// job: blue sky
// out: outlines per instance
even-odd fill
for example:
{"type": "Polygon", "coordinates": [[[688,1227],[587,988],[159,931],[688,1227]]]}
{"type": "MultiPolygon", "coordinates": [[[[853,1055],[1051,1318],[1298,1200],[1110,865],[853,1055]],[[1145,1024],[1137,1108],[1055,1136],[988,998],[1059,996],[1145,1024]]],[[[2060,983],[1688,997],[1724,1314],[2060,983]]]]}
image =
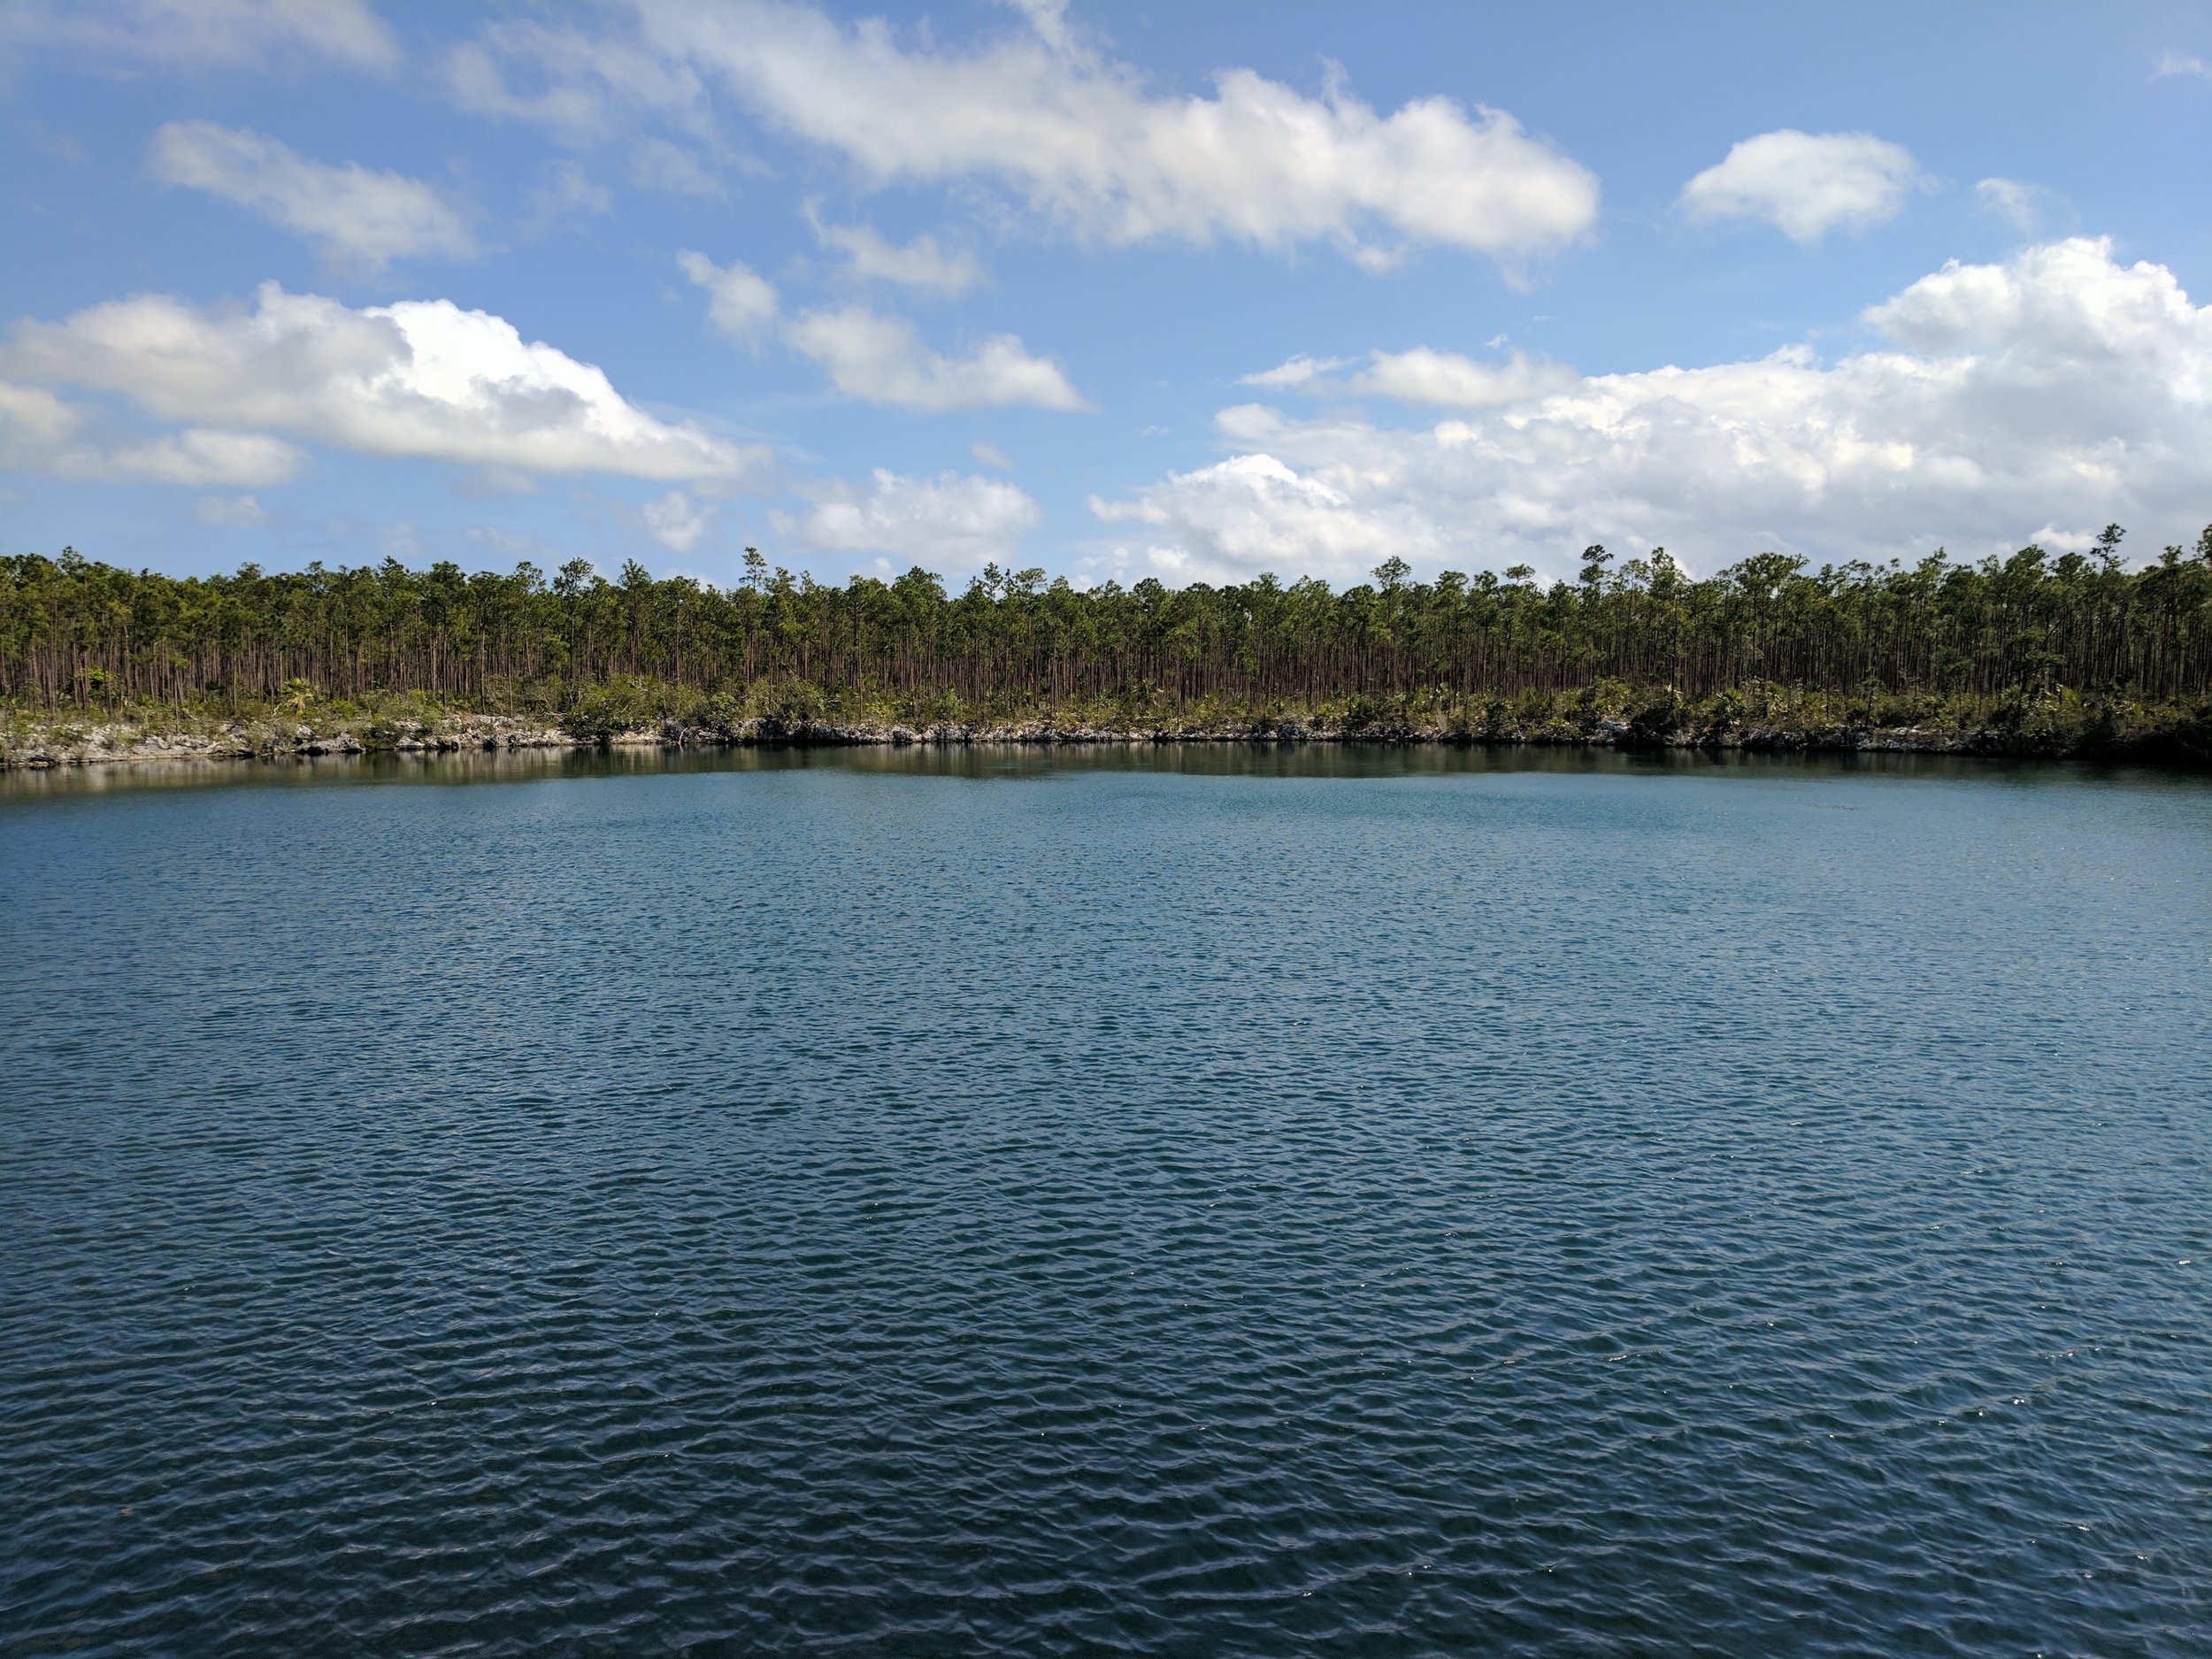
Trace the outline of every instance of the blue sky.
{"type": "Polygon", "coordinates": [[[60,549],[178,572],[451,558],[471,568],[584,558],[731,580],[748,544],[825,580],[921,565],[957,579],[990,561],[1090,580],[1239,580],[1262,570],[1348,581],[1395,552],[1417,568],[1570,570],[1584,543],[1668,549],[1701,572],[1770,547],[1820,561],[2077,542],[2117,518],[2138,557],[2194,537],[2212,514],[2212,18],[2206,6],[1187,6],[676,4],[673,0],[469,8],[366,0],[15,0],[1,12],[0,515],[9,551],[60,549]]]}

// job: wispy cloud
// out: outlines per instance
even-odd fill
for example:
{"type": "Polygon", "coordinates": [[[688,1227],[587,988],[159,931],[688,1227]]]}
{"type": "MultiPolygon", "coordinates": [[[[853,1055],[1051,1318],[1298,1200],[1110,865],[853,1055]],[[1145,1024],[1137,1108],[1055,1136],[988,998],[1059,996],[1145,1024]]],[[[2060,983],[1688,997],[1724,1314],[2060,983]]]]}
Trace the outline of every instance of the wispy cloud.
{"type": "Polygon", "coordinates": [[[2023,234],[2034,234],[2051,220],[2070,221],[2074,216],[2065,199],[2057,193],[2038,185],[2004,178],[1987,178],[1976,184],[1978,211],[2006,220],[2023,234]]]}
{"type": "Polygon", "coordinates": [[[168,68],[266,67],[311,60],[384,74],[396,69],[404,57],[398,39],[365,0],[11,0],[0,9],[0,42],[73,51],[96,63],[168,68]]]}
{"type": "Polygon", "coordinates": [[[1088,407],[1056,362],[1030,353],[1017,335],[991,335],[959,355],[942,355],[922,342],[910,321],[860,306],[803,312],[786,327],[785,337],[794,349],[822,365],[837,388],[850,396],[927,411],[995,406],[1023,405],[1076,411],[1088,407]]]}
{"type": "Polygon", "coordinates": [[[714,509],[682,491],[675,491],[646,504],[641,513],[649,533],[675,553],[687,556],[699,543],[711,526],[714,509]]]}
{"type": "Polygon", "coordinates": [[[268,523],[272,516],[251,494],[234,496],[204,496],[195,503],[192,517],[200,524],[212,527],[250,528],[268,523]]]}
{"type": "Polygon", "coordinates": [[[502,20],[448,57],[448,83],[468,108],[538,120],[572,135],[610,136],[657,121],[702,136],[711,130],[710,86],[730,94],[780,132],[843,156],[872,183],[978,181],[1002,186],[1043,219],[1087,238],[1113,242],[1230,241],[1284,250],[1318,241],[1385,267],[1409,246],[1449,246],[1510,263],[1555,251],[1587,234],[1597,219],[1595,176],[1504,111],[1431,96],[1382,113],[1333,80],[1315,97],[1244,67],[1221,72],[1208,96],[1154,93],[1136,70],[1076,37],[1056,4],[1023,0],[1028,27],[972,49],[949,50],[874,20],[849,27],[813,5],[761,0],[740,9],[703,7],[676,0],[634,0],[634,27],[604,32],[502,20]]]}
{"type": "Polygon", "coordinates": [[[686,250],[678,255],[678,266],[693,283],[707,291],[710,319],[717,328],[734,340],[750,343],[778,314],[779,299],[775,288],[740,261],[719,266],[702,252],[686,250]]]}
{"type": "Polygon", "coordinates": [[[149,151],[149,167],[164,182],[206,192],[255,213],[311,242],[334,262],[378,270],[395,258],[426,255],[466,257],[475,253],[474,241],[457,211],[430,186],[396,173],[373,171],[356,164],[333,165],[305,158],[275,138],[204,121],[172,122],[157,131],[149,151]]]}
{"type": "Polygon", "coordinates": [[[845,255],[851,275],[864,280],[884,281],[954,298],[982,285],[985,272],[973,252],[967,250],[943,246],[933,234],[923,234],[904,243],[890,242],[867,225],[837,226],[825,223],[810,204],[805,215],[818,242],[845,255]]]}
{"type": "Polygon", "coordinates": [[[1240,377],[1237,384],[1278,389],[1298,388],[1322,379],[1356,361],[1349,357],[1320,358],[1304,355],[1295,355],[1274,368],[1240,377]]]}
{"type": "Polygon", "coordinates": [[[1570,384],[1576,379],[1571,369],[1515,350],[1502,361],[1485,361],[1420,345],[1402,352],[1371,351],[1360,373],[1348,377],[1338,373],[1362,358],[1294,357],[1274,369],[1241,377],[1237,384],[1320,395],[1373,395],[1407,403],[1462,408],[1481,408],[1526,401],[1570,384]]]}

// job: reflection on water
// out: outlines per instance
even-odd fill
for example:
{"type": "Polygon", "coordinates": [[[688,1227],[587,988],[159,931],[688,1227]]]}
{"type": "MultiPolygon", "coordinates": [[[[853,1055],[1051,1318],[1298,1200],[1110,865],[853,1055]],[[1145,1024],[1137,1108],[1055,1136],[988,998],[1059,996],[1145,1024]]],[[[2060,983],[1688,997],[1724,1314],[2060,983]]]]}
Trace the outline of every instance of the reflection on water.
{"type": "Polygon", "coordinates": [[[1740,750],[1616,750],[1608,748],[1313,742],[1147,742],[1092,745],[1020,745],[562,749],[290,757],[270,760],[161,760],[0,772],[0,802],[127,791],[246,785],[266,787],[350,783],[464,783],[829,769],[862,774],[1005,779],[1065,772],[1171,772],[1198,775],[1304,778],[1375,778],[1501,772],[2004,779],[2024,781],[2158,775],[2139,768],[2079,763],[1876,752],[1800,756],[1740,750]]]}

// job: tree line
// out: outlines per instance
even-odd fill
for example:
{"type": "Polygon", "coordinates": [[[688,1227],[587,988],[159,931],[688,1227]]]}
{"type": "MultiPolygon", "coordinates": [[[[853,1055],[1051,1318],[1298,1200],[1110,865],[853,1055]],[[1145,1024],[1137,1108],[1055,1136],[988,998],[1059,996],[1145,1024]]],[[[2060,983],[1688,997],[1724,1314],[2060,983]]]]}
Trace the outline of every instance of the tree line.
{"type": "Polygon", "coordinates": [[[1041,572],[988,566],[956,592],[929,571],[828,584],[776,567],[749,549],[743,580],[726,590],[626,563],[611,580],[577,559],[549,577],[527,562],[505,573],[383,565],[182,578],[91,561],[72,550],[0,557],[0,697],[28,707],[265,703],[302,692],[342,700],[408,690],[480,705],[563,707],[585,688],[634,676],[709,692],[780,682],[906,699],[948,695],[983,709],[1053,709],[1132,696],[1178,706],[1209,698],[1285,708],[1350,697],[1563,692],[1608,680],[1701,697],[1755,682],[1829,690],[1983,696],[2063,688],[2168,701],[2212,697],[2212,533],[2131,569],[2113,525],[2085,551],[2027,547],[2004,558],[1822,565],[1767,551],[1697,580],[1663,549],[1624,559],[1590,547],[1576,580],[1540,583],[1528,567],[1417,581],[1397,557],[1341,591],[1315,579],[1171,588],[1154,580],[1080,589],[1041,572]]]}

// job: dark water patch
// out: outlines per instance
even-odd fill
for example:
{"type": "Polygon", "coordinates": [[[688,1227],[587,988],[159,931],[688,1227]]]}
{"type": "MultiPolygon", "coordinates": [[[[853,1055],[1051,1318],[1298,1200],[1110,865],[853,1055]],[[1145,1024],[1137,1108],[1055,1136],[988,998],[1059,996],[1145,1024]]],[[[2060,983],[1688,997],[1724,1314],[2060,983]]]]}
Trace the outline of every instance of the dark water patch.
{"type": "Polygon", "coordinates": [[[857,775],[1042,780],[1097,772],[1163,772],[1187,776],[1390,779],[1533,772],[1555,774],[1812,778],[1826,776],[2070,785],[2091,780],[2202,788],[2212,780],[2117,762],[1941,755],[1872,750],[1805,755],[1756,750],[1336,741],[1133,741],[1088,744],[991,743],[787,747],[552,749],[280,757],[273,759],[155,760],[0,771],[0,803],[148,791],[229,787],[311,787],[348,783],[451,785],[757,772],[824,771],[857,775]]]}
{"type": "Polygon", "coordinates": [[[630,1650],[945,1652],[2195,1653],[2211,1642],[2212,789],[2197,779],[1874,757],[1820,762],[1310,749],[504,757],[219,769],[81,791],[61,772],[0,780],[0,1652],[520,1652],[630,1650]],[[525,779],[519,788],[357,787],[525,779]]]}

